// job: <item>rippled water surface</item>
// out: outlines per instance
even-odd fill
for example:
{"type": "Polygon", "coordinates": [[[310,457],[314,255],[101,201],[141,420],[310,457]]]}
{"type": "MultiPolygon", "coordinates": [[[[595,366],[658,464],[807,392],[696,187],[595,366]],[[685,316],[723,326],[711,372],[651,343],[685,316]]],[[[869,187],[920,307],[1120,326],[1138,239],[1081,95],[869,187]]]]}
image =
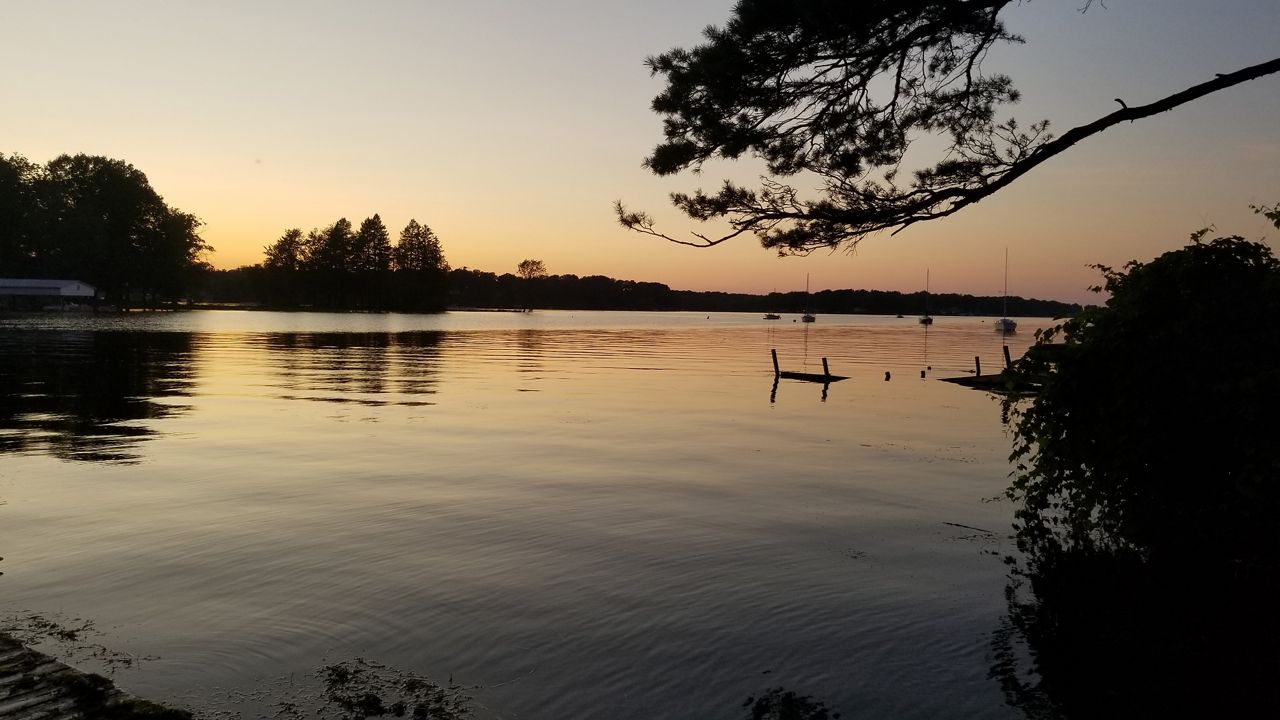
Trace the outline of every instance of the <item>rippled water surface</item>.
{"type": "MultiPolygon", "coordinates": [[[[939,318],[927,334],[913,319],[822,316],[813,326],[744,315],[534,312],[416,316],[197,312],[110,318],[0,317],[0,556],[0,608],[93,619],[111,648],[151,659],[117,673],[117,682],[142,695],[216,711],[222,698],[310,672],[322,662],[359,656],[470,687],[481,718],[739,718],[744,700],[778,686],[820,699],[845,718],[1011,717],[991,670],[990,641],[1002,614],[1010,507],[996,498],[1007,483],[1009,445],[996,400],[935,379],[1001,363],[1001,339],[982,318],[939,318]],[[828,386],[785,380],[774,386],[769,350],[777,348],[783,369],[821,372],[821,357],[848,379],[828,386]]],[[[1018,356],[1041,324],[1025,319],[1009,347],[1018,356]]]]}

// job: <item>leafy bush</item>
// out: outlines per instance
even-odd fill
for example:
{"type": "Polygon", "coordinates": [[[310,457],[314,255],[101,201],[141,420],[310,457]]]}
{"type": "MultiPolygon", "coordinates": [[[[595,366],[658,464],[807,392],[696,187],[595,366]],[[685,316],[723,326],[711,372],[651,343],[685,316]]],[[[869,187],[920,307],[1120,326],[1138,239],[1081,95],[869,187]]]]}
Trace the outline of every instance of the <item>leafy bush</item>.
{"type": "MultiPolygon", "coordinates": [[[[1280,263],[1266,245],[1234,236],[1204,240],[1208,230],[1193,234],[1191,244],[1145,263],[1131,262],[1119,271],[1100,266],[1110,300],[1042,334],[1018,370],[1044,379],[1043,390],[1028,404],[1013,409],[1015,470],[1009,496],[1020,504],[1016,512],[1020,549],[1034,553],[1050,546],[1135,552],[1146,560],[1229,562],[1241,567],[1273,569],[1280,554],[1280,484],[1280,447],[1271,422],[1280,402],[1280,263]]],[[[1257,208],[1270,219],[1275,209],[1257,208]]]]}

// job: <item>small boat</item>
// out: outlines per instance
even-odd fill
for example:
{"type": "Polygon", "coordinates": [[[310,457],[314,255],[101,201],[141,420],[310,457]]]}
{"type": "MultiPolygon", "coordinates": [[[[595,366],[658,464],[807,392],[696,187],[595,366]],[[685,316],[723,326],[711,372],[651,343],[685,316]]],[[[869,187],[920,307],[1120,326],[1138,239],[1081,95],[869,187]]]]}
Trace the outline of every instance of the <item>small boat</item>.
{"type": "Polygon", "coordinates": [[[995,331],[1005,335],[1016,333],[1017,322],[1007,317],[1007,286],[1008,264],[1008,252],[1006,247],[1005,260],[1004,285],[1003,296],[1002,317],[994,322],[995,331]]]}
{"type": "Polygon", "coordinates": [[[777,320],[782,317],[778,314],[770,312],[765,314],[763,319],[768,320],[777,320]]]}
{"type": "Polygon", "coordinates": [[[923,316],[918,319],[919,324],[927,326],[933,324],[933,319],[929,314],[928,308],[929,292],[929,271],[927,268],[926,273],[926,286],[924,299],[925,301],[925,311],[923,316]]]}

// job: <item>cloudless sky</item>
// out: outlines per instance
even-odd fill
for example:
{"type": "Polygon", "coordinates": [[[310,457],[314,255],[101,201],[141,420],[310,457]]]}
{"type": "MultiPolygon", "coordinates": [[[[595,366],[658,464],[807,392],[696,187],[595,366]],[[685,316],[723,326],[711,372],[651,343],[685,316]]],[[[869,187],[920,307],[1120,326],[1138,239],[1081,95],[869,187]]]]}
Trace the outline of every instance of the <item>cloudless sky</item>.
{"type": "MultiPolygon", "coordinates": [[[[678,289],[761,292],[801,289],[809,273],[813,288],[921,289],[929,267],[933,292],[1000,293],[1005,247],[1010,251],[1010,294],[1088,302],[1098,274],[1086,266],[1147,259],[1184,244],[1190,231],[1208,225],[1257,240],[1269,227],[1246,206],[1280,201],[1280,76],[1252,81],[1157,117],[1110,129],[1047,163],[988,200],[947,219],[868,238],[854,251],[780,259],[749,237],[710,250],[683,247],[621,229],[611,213],[615,198],[654,215],[668,235],[699,228],[669,207],[667,192],[717,187],[723,176],[749,182],[759,171],[750,163],[712,163],[701,176],[654,177],[640,163],[661,137],[660,120],[648,107],[662,84],[643,67],[645,56],[698,42],[702,28],[729,18],[732,0],[363,0],[218,0],[0,0],[0,151],[42,163],[64,152],[98,154],[125,160],[143,171],[170,205],[201,217],[215,267],[260,263],[263,248],[291,227],[311,228],[379,213],[394,236],[413,217],[437,231],[450,264],[503,273],[525,258],[543,259],[550,272],[660,281],[678,289]]],[[[1025,99],[1010,111],[1025,123],[1048,116],[1057,134],[1116,110],[1116,96],[1134,106],[1280,54],[1280,1],[1265,0],[1113,0],[1080,14],[1082,0],[1029,0],[1004,11],[1005,22],[1028,42],[995,51],[986,68],[1011,74],[1025,99]]]]}

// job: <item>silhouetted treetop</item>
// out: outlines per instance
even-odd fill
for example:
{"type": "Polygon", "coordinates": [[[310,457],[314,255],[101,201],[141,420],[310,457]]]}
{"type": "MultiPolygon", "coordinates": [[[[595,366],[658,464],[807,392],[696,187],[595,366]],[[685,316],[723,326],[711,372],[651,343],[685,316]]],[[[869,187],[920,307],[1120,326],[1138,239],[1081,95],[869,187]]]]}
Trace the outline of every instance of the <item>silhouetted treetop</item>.
{"type": "Polygon", "coordinates": [[[517,275],[522,278],[529,280],[547,276],[547,270],[543,261],[534,259],[525,259],[520,262],[517,267],[517,275]]]}
{"type": "Polygon", "coordinates": [[[355,251],[353,255],[355,270],[369,272],[384,271],[390,269],[392,252],[388,230],[377,213],[362,222],[355,236],[355,251]]]}
{"type": "Polygon", "coordinates": [[[448,271],[449,267],[444,257],[439,239],[432,229],[412,218],[401,232],[398,244],[394,250],[394,264],[397,269],[413,271],[448,271]]]}
{"type": "Polygon", "coordinates": [[[663,117],[665,139],[644,162],[658,175],[701,169],[706,160],[754,157],[765,161],[769,174],[757,191],[726,181],[717,192],[672,193],[673,203],[694,220],[725,219],[733,230],[717,238],[694,232],[689,240],[658,233],[651,216],[614,205],[623,226],[685,245],[712,246],[748,232],[782,255],[852,245],[865,235],[946,216],[985,198],[1063,150],[1118,123],[1154,115],[1226,87],[1280,71],[1280,58],[1225,74],[1150,104],[1127,107],[1054,138],[1045,119],[1024,126],[1015,119],[997,120],[997,111],[1020,98],[1009,76],[984,72],[983,61],[996,44],[1022,41],[1007,31],[998,16],[1013,0],[867,0],[740,0],[725,26],[705,29],[706,42],[691,49],[678,48],[646,60],[653,74],[663,76],[667,87],[653,100],[652,109],[663,117]],[[944,138],[947,145],[936,162],[899,178],[910,147],[923,137],[944,138]],[[812,200],[782,178],[802,175],[804,186],[819,185],[820,195],[812,200]]]}
{"type": "Polygon", "coordinates": [[[304,266],[306,259],[306,239],[301,229],[293,228],[288,230],[276,241],[264,249],[264,260],[263,264],[267,269],[296,271],[304,266]]]}
{"type": "Polygon", "coordinates": [[[339,272],[351,272],[357,265],[355,254],[355,237],[352,224],[345,218],[341,218],[323,229],[313,229],[308,235],[305,242],[307,249],[306,255],[309,269],[339,272]]]}

